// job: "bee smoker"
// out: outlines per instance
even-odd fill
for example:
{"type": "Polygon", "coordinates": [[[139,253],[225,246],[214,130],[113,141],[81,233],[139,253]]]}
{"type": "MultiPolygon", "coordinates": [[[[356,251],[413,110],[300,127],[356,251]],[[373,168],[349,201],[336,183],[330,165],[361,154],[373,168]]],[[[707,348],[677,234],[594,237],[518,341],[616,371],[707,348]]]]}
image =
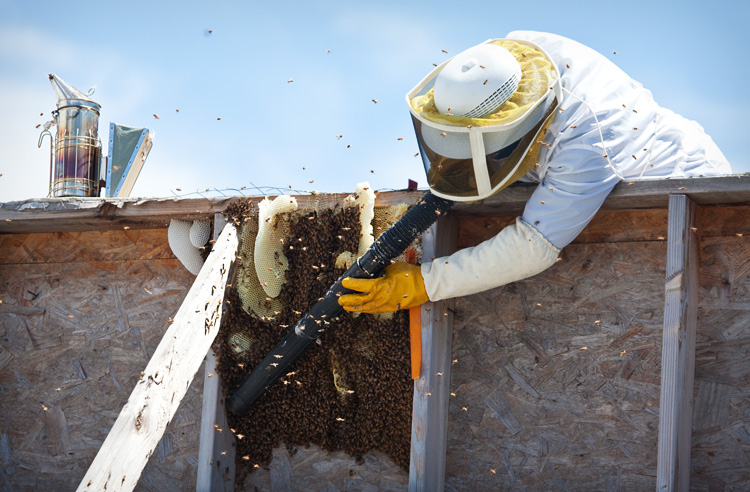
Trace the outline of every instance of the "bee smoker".
{"type": "Polygon", "coordinates": [[[436,221],[442,213],[447,212],[454,202],[439,197],[429,192],[416,204],[407,213],[376,240],[364,255],[359,258],[333,285],[321,300],[316,303],[297,323],[292,331],[284,337],[252,372],[228,400],[226,408],[238,415],[242,415],[255,403],[276,380],[286,373],[288,369],[318,337],[322,329],[344,310],[338,303],[338,296],[354,292],[343,287],[342,282],[344,278],[373,278],[379,276],[386,266],[403,253],[413,241],[436,221]]]}
{"type": "Polygon", "coordinates": [[[52,146],[50,160],[50,196],[55,197],[75,196],[80,197],[98,197],[101,186],[100,180],[101,143],[98,136],[98,122],[101,106],[88,97],[93,93],[93,89],[84,94],[54,74],[50,74],[49,78],[57,98],[57,108],[52,112],[53,120],[46,124],[39,140],[40,148],[44,135],[49,134],[52,141],[52,136],[48,129],[52,126],[57,126],[56,137],[50,144],[52,146]]]}

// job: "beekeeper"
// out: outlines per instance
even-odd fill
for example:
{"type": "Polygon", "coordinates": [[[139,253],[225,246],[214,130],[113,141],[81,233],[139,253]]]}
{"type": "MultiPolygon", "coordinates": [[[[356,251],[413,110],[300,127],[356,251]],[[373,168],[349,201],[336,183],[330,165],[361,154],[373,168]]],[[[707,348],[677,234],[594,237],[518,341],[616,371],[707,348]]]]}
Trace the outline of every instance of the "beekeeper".
{"type": "Polygon", "coordinates": [[[567,38],[540,32],[515,31],[505,38],[486,42],[462,52],[431,72],[406,97],[432,194],[451,200],[471,202],[488,198],[517,180],[538,183],[521,217],[488,241],[418,266],[398,262],[387,267],[385,276],[377,279],[345,279],[343,285],[359,293],[341,296],[339,302],[346,310],[374,313],[393,311],[443,299],[473,294],[538,274],[555,263],[560,252],[585,228],[616,184],[624,180],[731,174],[730,166],[720,150],[699,125],[657,105],[649,92],[600,53],[567,38]]]}

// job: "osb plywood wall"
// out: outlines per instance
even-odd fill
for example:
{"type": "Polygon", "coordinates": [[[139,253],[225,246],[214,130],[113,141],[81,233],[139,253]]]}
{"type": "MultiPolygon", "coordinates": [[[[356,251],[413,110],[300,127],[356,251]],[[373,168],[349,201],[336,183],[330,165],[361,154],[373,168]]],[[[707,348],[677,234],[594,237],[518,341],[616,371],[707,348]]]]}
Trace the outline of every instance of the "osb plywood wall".
{"type": "Polygon", "coordinates": [[[454,330],[452,380],[445,490],[651,490],[655,489],[662,321],[666,242],[656,241],[569,245],[561,255],[561,261],[541,275],[508,286],[457,300],[454,330]]]}
{"type": "Polygon", "coordinates": [[[701,246],[700,283],[696,353],[695,398],[693,425],[691,490],[707,491],[720,490],[748,490],[750,483],[750,237],[746,234],[704,238],[701,246]]]}
{"type": "MultiPolygon", "coordinates": [[[[0,415],[0,489],[17,491],[74,490],[89,466],[168,326],[169,318],[175,314],[194,278],[173,256],[168,246],[166,230],[115,231],[0,235],[0,415]]],[[[136,489],[163,492],[188,490],[195,487],[203,378],[197,377],[145,469],[136,489]]]]}
{"type": "MultiPolygon", "coordinates": [[[[446,490],[604,490],[608,491],[655,490],[666,247],[667,210],[602,212],[562,254],[560,262],[535,278],[457,301],[454,334],[446,480],[446,490]]],[[[747,490],[750,483],[750,239],[750,210],[746,207],[704,207],[697,230],[702,236],[700,252],[700,280],[693,415],[691,491],[747,490]]],[[[458,245],[466,247],[496,232],[509,220],[503,217],[464,221],[458,245]]]]}

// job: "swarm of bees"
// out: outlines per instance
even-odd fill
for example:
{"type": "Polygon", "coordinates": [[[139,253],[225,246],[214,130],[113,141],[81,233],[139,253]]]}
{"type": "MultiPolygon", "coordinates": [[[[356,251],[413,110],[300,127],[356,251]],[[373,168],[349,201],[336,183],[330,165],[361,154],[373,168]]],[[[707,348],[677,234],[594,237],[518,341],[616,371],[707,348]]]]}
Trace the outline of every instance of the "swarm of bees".
{"type": "MultiPolygon", "coordinates": [[[[291,447],[315,444],[328,451],[344,450],[360,462],[368,451],[378,450],[385,453],[397,464],[407,470],[409,465],[413,384],[410,373],[408,312],[402,311],[388,321],[375,316],[353,316],[349,313],[319,320],[326,328],[319,338],[275,385],[242,417],[229,413],[229,425],[235,436],[242,435],[236,442],[238,480],[254,470],[255,463],[267,468],[275,447],[285,443],[291,447]]],[[[285,253],[289,263],[285,283],[279,296],[284,308],[271,320],[260,319],[244,311],[234,288],[227,289],[229,304],[225,304],[221,330],[217,338],[219,344],[217,372],[228,397],[319,298],[323,296],[344,271],[335,268],[335,259],[342,251],[356,251],[359,244],[359,210],[353,206],[341,209],[326,209],[319,212],[298,212],[293,215],[285,253]],[[229,346],[230,337],[241,330],[252,339],[249,350],[239,354],[229,346]]],[[[225,212],[230,221],[241,224],[250,208],[230,205],[225,212]]]]}

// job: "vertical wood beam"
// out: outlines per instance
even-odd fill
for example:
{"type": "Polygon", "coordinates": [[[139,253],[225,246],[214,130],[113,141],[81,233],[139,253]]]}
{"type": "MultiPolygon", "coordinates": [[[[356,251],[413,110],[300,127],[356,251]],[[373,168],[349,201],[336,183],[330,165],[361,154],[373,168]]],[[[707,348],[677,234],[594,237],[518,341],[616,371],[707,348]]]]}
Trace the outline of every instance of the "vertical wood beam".
{"type": "Polygon", "coordinates": [[[236,257],[238,241],[236,230],[232,224],[227,224],[187,294],[172,323],[161,340],[129,398],[77,489],[81,492],[109,490],[133,491],[146,464],[179,406],[215,337],[220,327],[225,286],[229,270],[236,257]]]}
{"type": "MultiPolygon", "coordinates": [[[[454,300],[449,300],[425,303],[421,308],[422,360],[420,371],[420,378],[415,381],[414,389],[409,486],[409,492],[423,492],[442,491],[444,486],[449,402],[453,318],[454,300]]],[[[455,251],[458,233],[458,220],[450,215],[442,218],[422,235],[423,261],[447,255],[455,251]]]]}
{"type": "Polygon", "coordinates": [[[672,195],[669,202],[667,250],[667,265],[665,289],[665,306],[663,336],[657,475],[657,491],[688,491],[690,478],[691,439],[697,314],[699,262],[699,236],[695,227],[696,219],[696,204],[685,195],[672,195]]]}
{"type": "MultiPolygon", "coordinates": [[[[216,372],[217,360],[212,347],[207,352],[204,374],[204,379],[198,467],[196,485],[196,492],[218,491],[227,492],[234,490],[235,472],[235,448],[234,437],[228,426],[227,416],[220,377],[216,372]],[[222,429],[221,433],[216,429],[222,429]]],[[[214,217],[214,239],[217,240],[226,223],[221,213],[216,213],[214,217]]],[[[228,279],[232,278],[231,270],[228,279]]]]}

